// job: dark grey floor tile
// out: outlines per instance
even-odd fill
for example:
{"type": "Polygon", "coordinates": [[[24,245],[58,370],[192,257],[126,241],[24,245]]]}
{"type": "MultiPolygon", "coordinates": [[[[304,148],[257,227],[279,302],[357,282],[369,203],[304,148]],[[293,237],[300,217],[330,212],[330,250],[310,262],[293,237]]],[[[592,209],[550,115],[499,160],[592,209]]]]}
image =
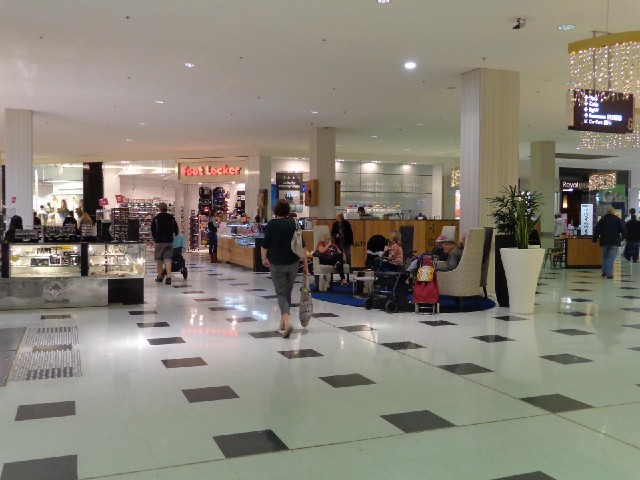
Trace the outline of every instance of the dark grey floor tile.
{"type": "Polygon", "coordinates": [[[199,302],[220,301],[218,299],[218,298],[211,297],[209,298],[199,298],[193,299],[194,301],[199,302]]]}
{"type": "Polygon", "coordinates": [[[592,408],[592,406],[578,401],[560,394],[548,394],[550,395],[545,395],[521,398],[521,400],[550,412],[555,413],[565,412],[589,408],[592,408]]]}
{"type": "Polygon", "coordinates": [[[484,342],[491,343],[501,342],[508,341],[514,341],[516,340],[505,337],[501,335],[481,335],[483,336],[478,336],[472,337],[472,338],[480,340],[484,342]]]}
{"type": "Polygon", "coordinates": [[[75,401],[65,401],[61,402],[57,402],[26,405],[19,405],[16,414],[15,421],[20,421],[58,417],[72,416],[76,414],[75,405],[75,401]]]}
{"type": "Polygon", "coordinates": [[[290,306],[296,308],[300,306],[300,304],[298,303],[291,303],[290,306]]]}
{"type": "Polygon", "coordinates": [[[635,287],[620,287],[620,289],[625,290],[635,290],[639,288],[635,287]]]}
{"type": "Polygon", "coordinates": [[[624,296],[619,296],[619,298],[632,299],[640,299],[640,296],[632,295],[622,295],[624,296]]]}
{"type": "Polygon", "coordinates": [[[591,289],[577,288],[573,289],[568,289],[569,291],[584,292],[588,292],[592,291],[591,289]]]}
{"type": "Polygon", "coordinates": [[[147,339],[149,344],[152,345],[158,345],[179,344],[186,343],[183,338],[179,337],[167,337],[163,338],[157,338],[147,339]]]}
{"type": "Polygon", "coordinates": [[[623,311],[628,311],[638,313],[640,313],[640,308],[622,308],[623,311]]]}
{"type": "Polygon", "coordinates": [[[239,317],[235,318],[227,318],[226,320],[232,323],[236,322],[237,323],[244,323],[258,321],[258,319],[251,317],[239,317]]]}
{"type": "Polygon", "coordinates": [[[245,291],[250,292],[256,292],[267,291],[264,289],[258,288],[255,288],[251,289],[245,289],[245,291]]]}
{"type": "Polygon", "coordinates": [[[162,362],[166,368],[184,368],[191,367],[204,366],[208,364],[200,357],[192,357],[190,358],[164,359],[162,362]]]}
{"type": "Polygon", "coordinates": [[[215,436],[213,438],[225,457],[230,458],[288,450],[288,448],[272,430],[259,431],[240,433],[227,435],[215,436]]]}
{"type": "MultiPolygon", "coordinates": [[[[633,280],[620,280],[620,283],[635,283],[635,281],[633,280]]],[[[622,275],[620,276],[624,276],[626,275],[622,275]]]]}
{"type": "Polygon", "coordinates": [[[373,381],[359,374],[346,374],[344,375],[335,375],[331,376],[319,377],[319,378],[335,388],[340,388],[358,386],[376,384],[373,381]]]}
{"type": "Polygon", "coordinates": [[[338,327],[341,329],[348,332],[369,331],[375,330],[375,329],[367,325],[356,325],[352,326],[338,327]]]}
{"type": "Polygon", "coordinates": [[[215,307],[209,307],[209,310],[212,311],[224,311],[235,310],[235,306],[217,306],[215,307]]]}
{"type": "Polygon", "coordinates": [[[153,310],[140,310],[136,311],[129,311],[129,314],[132,315],[148,315],[157,314],[157,311],[153,310]]]}
{"type": "Polygon", "coordinates": [[[585,358],[566,353],[562,353],[564,354],[548,355],[539,357],[545,359],[566,365],[581,363],[587,363],[592,362],[592,360],[585,358]]]}
{"type": "Polygon", "coordinates": [[[165,327],[170,327],[169,323],[165,322],[148,322],[144,323],[137,323],[138,328],[156,328],[156,327],[160,328],[165,327]]]}
{"type": "Polygon", "coordinates": [[[277,298],[277,295],[269,295],[267,296],[262,296],[262,298],[267,299],[273,299],[277,298]]]}
{"type": "Polygon", "coordinates": [[[472,374],[494,372],[491,370],[483,367],[472,363],[461,363],[457,364],[443,365],[437,367],[459,375],[467,375],[472,374]]]}
{"type": "Polygon", "coordinates": [[[591,314],[583,312],[574,311],[570,311],[568,312],[560,312],[558,313],[575,317],[579,317],[590,316],[591,314]]]}
{"type": "Polygon", "coordinates": [[[313,316],[313,318],[328,318],[339,317],[339,315],[332,313],[314,313],[313,316]]]}
{"type": "Polygon", "coordinates": [[[583,281],[575,281],[571,283],[580,284],[593,284],[593,282],[583,281]]]}
{"type": "Polygon", "coordinates": [[[21,341],[23,336],[26,329],[21,327],[22,328],[0,328],[0,351],[12,351],[17,350],[21,341]]]}
{"type": "Polygon", "coordinates": [[[182,391],[189,403],[193,403],[240,398],[230,386],[219,386],[217,387],[209,387],[190,389],[183,389],[182,391]]]}
{"type": "Polygon", "coordinates": [[[631,325],[622,325],[622,326],[631,328],[640,329],[640,324],[635,324],[631,325]]]}
{"type": "Polygon", "coordinates": [[[237,279],[233,278],[219,278],[216,280],[221,281],[234,281],[237,279]]]}
{"type": "Polygon", "coordinates": [[[67,319],[71,318],[71,314],[45,314],[41,315],[41,320],[58,319],[67,319]]]}
{"type": "Polygon", "coordinates": [[[435,414],[427,410],[417,411],[385,415],[380,417],[392,424],[405,433],[410,433],[445,428],[455,426],[454,424],[435,414]]]}
{"type": "Polygon", "coordinates": [[[257,339],[272,338],[278,337],[282,338],[282,332],[278,331],[267,331],[265,332],[251,332],[248,334],[257,339]]]}
{"type": "Polygon", "coordinates": [[[440,320],[438,321],[420,321],[419,323],[434,327],[438,326],[457,325],[456,323],[449,322],[444,320],[440,320]]]}
{"type": "Polygon", "coordinates": [[[505,477],[501,477],[493,480],[555,480],[552,476],[547,475],[540,471],[532,472],[505,477]]]}
{"type": "Polygon", "coordinates": [[[323,357],[324,355],[312,349],[300,349],[302,350],[279,351],[277,352],[289,359],[307,358],[316,357],[323,357]]]}
{"type": "Polygon", "coordinates": [[[400,342],[396,342],[380,343],[384,346],[396,351],[399,350],[418,349],[427,348],[423,346],[410,341],[404,341],[400,342]]]}
{"type": "Polygon", "coordinates": [[[507,315],[503,316],[499,316],[493,317],[499,320],[508,321],[521,321],[528,320],[527,318],[511,315],[507,315]]]}
{"type": "Polygon", "coordinates": [[[184,291],[181,293],[186,294],[202,294],[206,292],[200,290],[198,291],[184,291]]]}
{"type": "Polygon", "coordinates": [[[173,285],[173,288],[180,289],[185,288],[189,288],[193,287],[193,285],[183,284],[179,285],[173,285]]]}
{"type": "Polygon", "coordinates": [[[546,283],[542,283],[540,282],[536,284],[539,286],[545,286],[549,285],[546,283]]]}
{"type": "Polygon", "coordinates": [[[572,304],[574,302],[582,303],[587,302],[591,302],[595,301],[591,299],[579,298],[573,298],[572,296],[571,300],[572,304]]]}
{"type": "Polygon", "coordinates": [[[74,480],[78,479],[77,466],[77,455],[67,455],[69,456],[54,457],[15,462],[5,463],[0,476],[0,480],[74,480]]]}
{"type": "Polygon", "coordinates": [[[248,283],[233,283],[228,285],[232,286],[246,286],[250,284],[248,283]]]}
{"type": "Polygon", "coordinates": [[[576,329],[558,329],[556,330],[552,330],[553,332],[560,333],[566,335],[575,336],[588,335],[592,335],[595,333],[580,330],[576,329]]]}
{"type": "Polygon", "coordinates": [[[636,351],[639,351],[640,353],[640,347],[629,347],[628,349],[636,351]]]}

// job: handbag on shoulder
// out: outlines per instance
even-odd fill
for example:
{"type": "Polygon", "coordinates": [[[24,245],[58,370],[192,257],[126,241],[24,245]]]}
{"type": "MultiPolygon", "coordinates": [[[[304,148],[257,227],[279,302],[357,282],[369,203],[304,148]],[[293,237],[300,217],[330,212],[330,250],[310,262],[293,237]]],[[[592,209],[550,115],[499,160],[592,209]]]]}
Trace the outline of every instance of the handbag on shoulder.
{"type": "Polygon", "coordinates": [[[297,221],[293,220],[295,224],[296,228],[293,235],[291,242],[291,249],[293,253],[297,255],[301,259],[306,259],[307,255],[306,251],[303,244],[302,232],[297,221]]]}

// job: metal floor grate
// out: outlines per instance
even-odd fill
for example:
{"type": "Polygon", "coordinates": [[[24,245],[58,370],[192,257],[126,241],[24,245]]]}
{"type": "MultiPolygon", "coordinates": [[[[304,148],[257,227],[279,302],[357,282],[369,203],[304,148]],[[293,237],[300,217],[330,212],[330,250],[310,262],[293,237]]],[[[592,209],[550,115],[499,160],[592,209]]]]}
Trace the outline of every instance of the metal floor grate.
{"type": "Polygon", "coordinates": [[[26,347],[43,346],[63,345],[67,344],[76,345],[78,344],[78,331],[76,326],[68,327],[52,327],[28,328],[20,348],[26,347]]]}
{"type": "Polygon", "coordinates": [[[12,371],[10,381],[15,382],[20,381],[61,378],[70,377],[78,377],[82,376],[80,354],[78,350],[56,350],[54,351],[38,351],[34,352],[18,353],[14,367],[12,371]]]}

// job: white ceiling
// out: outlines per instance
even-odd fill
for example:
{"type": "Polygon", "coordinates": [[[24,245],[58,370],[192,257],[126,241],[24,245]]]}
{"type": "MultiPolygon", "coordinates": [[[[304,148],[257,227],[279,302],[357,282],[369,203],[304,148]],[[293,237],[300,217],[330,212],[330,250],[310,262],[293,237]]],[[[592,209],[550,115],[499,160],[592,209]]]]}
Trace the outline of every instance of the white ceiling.
{"type": "MultiPolygon", "coordinates": [[[[567,131],[565,112],[569,73],[567,43],[590,37],[593,30],[617,32],[639,29],[640,0],[394,0],[383,6],[372,0],[0,0],[0,107],[34,110],[34,155],[39,161],[164,159],[186,156],[268,154],[279,156],[308,155],[310,126],[331,126],[337,128],[337,157],[360,159],[405,158],[409,161],[456,163],[459,155],[460,87],[462,73],[481,67],[517,71],[521,74],[521,159],[528,158],[530,141],[556,140],[558,152],[576,153],[577,133],[567,131]],[[526,28],[513,31],[516,17],[526,17],[526,28]],[[418,63],[416,70],[406,71],[402,66],[410,58],[418,63]],[[556,28],[566,22],[578,27],[566,33],[556,28]],[[185,68],[185,61],[197,64],[193,69],[185,68]]],[[[638,150],[615,152],[614,166],[640,165],[638,150]]],[[[596,162],[561,160],[559,164],[600,165],[596,162]]],[[[4,116],[0,116],[0,131],[4,131],[4,116]]]]}

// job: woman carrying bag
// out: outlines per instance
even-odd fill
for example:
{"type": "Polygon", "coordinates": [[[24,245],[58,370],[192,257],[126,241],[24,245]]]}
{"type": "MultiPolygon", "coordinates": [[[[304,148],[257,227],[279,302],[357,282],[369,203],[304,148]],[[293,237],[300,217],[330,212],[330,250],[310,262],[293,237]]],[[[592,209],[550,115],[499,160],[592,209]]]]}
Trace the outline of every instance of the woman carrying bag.
{"type": "MultiPolygon", "coordinates": [[[[270,220],[265,229],[265,233],[261,249],[262,262],[265,267],[270,269],[272,280],[281,314],[280,327],[283,332],[283,338],[289,338],[293,328],[290,321],[291,294],[295,280],[298,274],[300,258],[292,249],[292,241],[297,229],[297,223],[295,219],[289,217],[290,209],[289,203],[282,198],[275,202],[274,211],[275,218],[270,220]]],[[[303,258],[303,272],[306,278],[308,274],[307,258],[303,258]]]]}

